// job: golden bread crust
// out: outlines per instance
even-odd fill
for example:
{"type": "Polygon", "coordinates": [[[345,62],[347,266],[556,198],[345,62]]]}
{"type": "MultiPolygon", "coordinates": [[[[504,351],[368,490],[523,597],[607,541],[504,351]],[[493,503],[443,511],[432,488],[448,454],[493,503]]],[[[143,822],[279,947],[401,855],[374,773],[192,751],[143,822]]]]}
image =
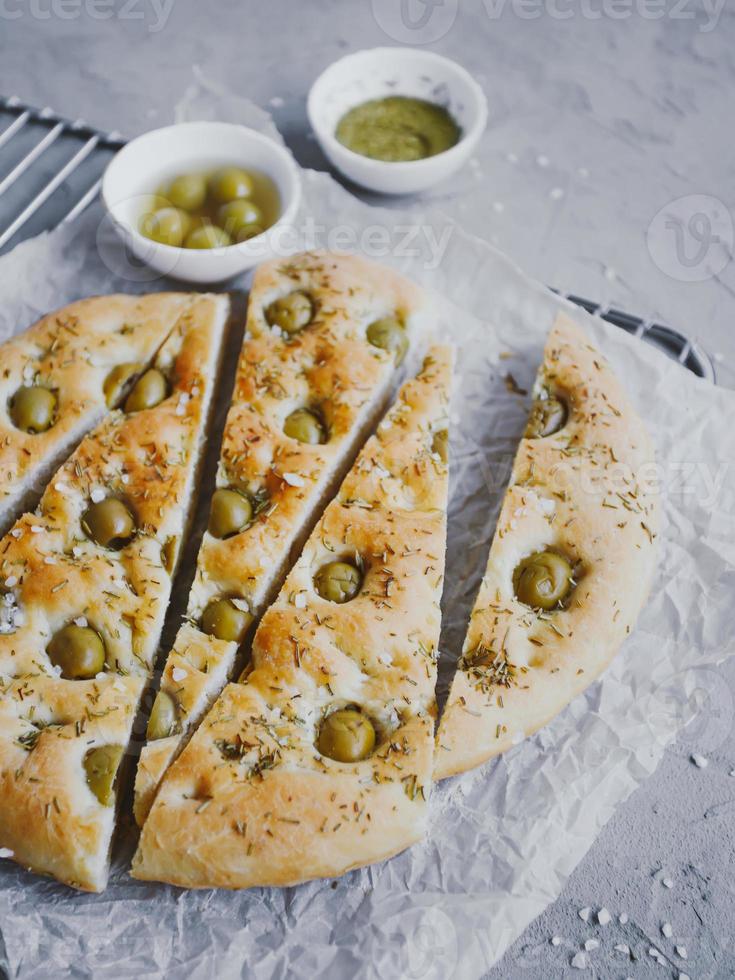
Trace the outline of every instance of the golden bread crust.
{"type": "Polygon", "coordinates": [[[253,641],[252,660],[240,683],[229,685],[164,778],[142,833],[133,868],[134,876],[192,887],[282,885],[335,874],[391,856],[420,838],[425,830],[433,760],[434,689],[446,536],[447,466],[431,448],[434,432],[446,428],[452,356],[446,347],[433,347],[419,376],[406,383],[378,431],[366,444],[335,499],[325,511],[275,601],[264,616],[253,641]],[[377,750],[364,761],[343,764],[320,754],[314,744],[321,721],[335,708],[357,703],[378,729],[377,750]],[[364,576],[360,593],[348,603],[338,604],[321,597],[314,588],[314,574],[325,561],[358,556],[364,576]]]}
{"type": "Polygon", "coordinates": [[[604,358],[575,324],[561,314],[550,332],[538,384],[543,391],[560,394],[570,408],[568,422],[556,435],[521,440],[490,552],[487,568],[474,605],[463,651],[438,730],[435,778],[441,779],[481,764],[545,725],[604,671],[631,630],[646,598],[654,569],[659,504],[654,482],[654,452],[643,425],[604,358]],[[548,547],[579,563],[576,585],[565,607],[544,614],[525,605],[514,595],[513,572],[522,559],[548,547]]]}
{"type": "Polygon", "coordinates": [[[140,695],[152,669],[172,583],[163,552],[172,538],[179,542],[184,532],[228,308],[226,297],[192,297],[156,358],[156,364],[167,373],[172,393],[157,406],[129,415],[114,411],[85,439],[52,480],[34,514],[23,515],[0,543],[0,578],[4,609],[0,622],[0,781],[8,803],[0,812],[0,844],[13,852],[14,860],[80,888],[97,891],[105,886],[115,807],[101,805],[89,789],[81,762],[88,749],[109,744],[127,747],[140,695]],[[52,635],[70,622],[94,628],[105,644],[105,669],[92,680],[64,680],[46,650],[52,635]],[[138,529],[132,541],[119,552],[103,548],[87,536],[81,519],[90,502],[111,496],[121,496],[135,515],[138,529]]]}
{"type": "Polygon", "coordinates": [[[166,670],[162,686],[180,705],[181,731],[175,736],[144,746],[136,780],[135,815],[140,824],[145,818],[161,777],[188,735],[221,690],[233,667],[237,650],[236,644],[215,644],[195,627],[208,603],[219,596],[237,597],[257,620],[275,593],[298,549],[316,519],[317,508],[347,467],[385,402],[394,372],[393,355],[367,342],[366,329],[374,319],[397,314],[411,337],[433,318],[424,293],[411,282],[360,257],[317,252],[266,263],[258,268],[250,295],[246,333],[222,443],[216,486],[240,489],[261,502],[256,518],[244,531],[222,540],[204,532],[188,606],[189,623],[175,647],[186,643],[194,659],[207,662],[206,674],[195,670],[175,685],[166,670]],[[264,313],[269,304],[295,290],[307,292],[315,306],[314,320],[291,338],[269,324],[264,313]],[[318,411],[329,427],[328,442],[314,445],[298,442],[283,433],[284,422],[291,412],[304,406],[318,411]]]}

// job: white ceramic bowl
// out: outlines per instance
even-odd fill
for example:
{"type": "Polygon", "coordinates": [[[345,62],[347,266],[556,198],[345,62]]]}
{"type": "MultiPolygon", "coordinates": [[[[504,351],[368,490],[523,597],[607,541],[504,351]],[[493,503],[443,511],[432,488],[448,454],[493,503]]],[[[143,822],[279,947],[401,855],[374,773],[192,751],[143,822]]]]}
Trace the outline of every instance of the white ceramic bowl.
{"type": "Polygon", "coordinates": [[[179,124],[148,132],[133,140],[118,152],[105,171],[102,187],[102,197],[110,217],[125,242],[136,257],[162,274],[193,283],[217,283],[237,275],[280,252],[277,244],[284,239],[284,231],[293,225],[300,199],[300,178],[298,168],[288,150],[257,131],[236,124],[213,122],[194,122],[179,124]],[[184,249],[154,242],[139,233],[138,224],[145,207],[145,199],[162,183],[182,173],[212,170],[228,164],[261,171],[275,182],[281,201],[280,219],[261,235],[242,243],[210,250],[184,249]]]}
{"type": "Polygon", "coordinates": [[[421,191],[450,176],[468,160],[485,128],[487,117],[487,104],[483,91],[467,71],[455,62],[429,51],[397,47],[382,47],[351,54],[330,65],[317,79],[310,90],[307,107],[310,122],[322,149],[332,164],[344,175],[363,187],[386,194],[405,194],[421,191]],[[403,95],[438,103],[448,110],[461,128],[461,138],[455,146],[435,156],[408,162],[387,162],[370,159],[347,149],[334,137],[337,124],[346,111],[368,100],[382,98],[391,95],[403,95]]]}

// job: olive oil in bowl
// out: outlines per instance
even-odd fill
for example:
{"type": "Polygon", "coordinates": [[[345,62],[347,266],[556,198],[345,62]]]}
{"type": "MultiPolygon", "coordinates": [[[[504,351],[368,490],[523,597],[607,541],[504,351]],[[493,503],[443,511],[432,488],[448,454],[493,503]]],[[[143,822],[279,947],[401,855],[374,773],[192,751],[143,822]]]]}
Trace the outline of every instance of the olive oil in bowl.
{"type": "Polygon", "coordinates": [[[151,195],[139,219],[138,230],[146,237],[161,244],[190,249],[220,248],[250,240],[274,225],[281,215],[281,201],[275,183],[265,174],[256,170],[229,166],[214,171],[182,174],[166,182],[151,195]]]}

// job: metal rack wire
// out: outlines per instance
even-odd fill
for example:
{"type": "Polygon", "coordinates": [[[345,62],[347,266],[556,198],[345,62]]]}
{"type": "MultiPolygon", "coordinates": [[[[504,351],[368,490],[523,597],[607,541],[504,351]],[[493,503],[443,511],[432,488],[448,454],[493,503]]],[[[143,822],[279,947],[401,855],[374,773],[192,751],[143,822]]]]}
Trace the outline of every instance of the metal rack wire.
{"type": "MultiPolygon", "coordinates": [[[[125,142],[120,133],[99,131],[80,120],[69,121],[48,108],[36,109],[11,96],[0,98],[0,179],[0,254],[27,238],[75,219],[91,204],[99,192],[104,169],[108,161],[125,142]]],[[[575,304],[661,349],[696,375],[714,382],[715,374],[711,359],[700,346],[675,329],[571,294],[558,293],[575,304]]]]}

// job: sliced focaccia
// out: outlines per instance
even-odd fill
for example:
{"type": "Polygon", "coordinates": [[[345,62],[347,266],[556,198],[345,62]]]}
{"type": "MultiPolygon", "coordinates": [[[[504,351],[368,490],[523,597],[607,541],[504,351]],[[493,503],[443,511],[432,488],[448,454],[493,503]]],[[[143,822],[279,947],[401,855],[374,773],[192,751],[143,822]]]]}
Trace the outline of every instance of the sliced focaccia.
{"type": "Polygon", "coordinates": [[[474,606],[461,657],[438,732],[435,777],[439,779],[474,767],[544,726],[605,669],[632,628],[647,595],[654,567],[658,512],[652,447],[643,425],[604,358],[575,324],[561,314],[550,333],[535,391],[535,402],[524,439],[520,444],[490,552],[487,568],[474,606]]]}
{"type": "Polygon", "coordinates": [[[19,863],[81,889],[101,890],[106,882],[113,824],[116,775],[127,748],[139,699],[151,673],[196,480],[198,464],[228,308],[227,298],[204,295],[188,299],[153,366],[138,379],[125,401],[125,414],[115,411],[87,436],[51,481],[35,513],[22,516],[0,543],[0,806],[0,844],[19,863]]]}
{"type": "Polygon", "coordinates": [[[132,874],[189,887],[283,885],[335,874],[390,856],[419,839],[425,831],[433,764],[436,665],[445,552],[447,489],[446,445],[451,356],[447,347],[433,347],[419,376],[404,385],[397,401],[363,451],[315,529],[273,605],[266,612],[253,640],[251,663],[238,684],[229,684],[162,782],[143,830],[132,874]]]}
{"type": "Polygon", "coordinates": [[[136,778],[135,814],[139,824],[145,819],[163,773],[230,676],[237,651],[252,621],[258,618],[283,581],[286,571],[313,525],[321,506],[350,464],[388,398],[396,362],[401,360],[411,336],[434,322],[426,297],[416,286],[384,268],[357,257],[323,253],[308,253],[259,267],[250,294],[247,327],[231,406],[226,424],[209,529],[203,538],[188,607],[188,622],[182,626],[166,665],[149,724],[149,741],[142,752],[136,778]]]}
{"type": "Polygon", "coordinates": [[[31,328],[0,345],[0,534],[21,512],[35,505],[49,477],[89,430],[97,424],[109,408],[119,406],[136,377],[150,361],[190,304],[187,294],[158,294],[143,296],[112,295],[81,300],[43,318],[31,328]]]}

